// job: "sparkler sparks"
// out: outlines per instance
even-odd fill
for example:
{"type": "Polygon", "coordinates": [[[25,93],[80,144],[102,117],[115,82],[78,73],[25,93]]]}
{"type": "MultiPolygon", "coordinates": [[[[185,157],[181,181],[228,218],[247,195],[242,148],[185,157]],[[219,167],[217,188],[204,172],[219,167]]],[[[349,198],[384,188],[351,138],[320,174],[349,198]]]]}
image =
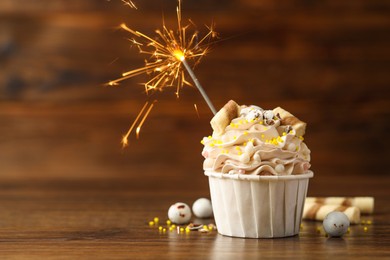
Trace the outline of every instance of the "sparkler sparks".
{"type": "MultiPolygon", "coordinates": [[[[186,70],[200,92],[212,112],[215,114],[216,111],[210,100],[200,84],[187,60],[194,60],[195,67],[209,51],[212,39],[217,37],[213,24],[207,27],[208,31],[199,41],[199,36],[197,31],[188,35],[188,30],[193,24],[191,23],[182,27],[181,6],[181,0],[178,0],[177,13],[177,30],[175,31],[166,27],[164,20],[161,30],[156,30],[157,38],[151,37],[143,33],[131,29],[124,23],[119,26],[134,36],[130,41],[134,45],[138,47],[140,53],[149,56],[149,59],[145,61],[145,66],[123,73],[122,77],[108,82],[108,86],[116,86],[122,81],[142,74],[146,74],[151,76],[150,80],[143,84],[145,88],[146,93],[157,91],[163,91],[167,88],[172,87],[176,88],[175,94],[178,98],[180,89],[186,85],[193,86],[186,78],[184,69],[186,70]]],[[[142,109],[131,127],[122,140],[123,147],[128,144],[128,137],[149,103],[147,102],[142,109]]],[[[154,101],[149,107],[136,129],[137,138],[142,125],[153,107],[154,101]]],[[[122,0],[126,4],[136,8],[132,1],[122,0]]]]}
{"type": "Polygon", "coordinates": [[[122,1],[124,4],[125,5],[129,6],[130,8],[137,9],[137,7],[134,3],[133,1],[129,0],[122,0],[122,1]]]}

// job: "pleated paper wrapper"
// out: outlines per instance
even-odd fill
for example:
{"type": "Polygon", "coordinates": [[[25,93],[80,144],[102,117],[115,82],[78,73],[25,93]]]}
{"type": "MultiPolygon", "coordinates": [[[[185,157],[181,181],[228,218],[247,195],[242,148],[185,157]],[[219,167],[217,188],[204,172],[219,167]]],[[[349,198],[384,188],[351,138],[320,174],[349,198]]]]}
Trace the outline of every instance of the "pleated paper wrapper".
{"type": "Polygon", "coordinates": [[[206,171],[205,175],[209,177],[209,184],[214,215],[218,232],[223,235],[236,237],[251,238],[272,238],[293,236],[298,234],[299,232],[303,209],[308,187],[309,178],[313,177],[313,172],[309,171],[303,174],[298,175],[278,176],[258,176],[239,174],[230,175],[216,172],[206,171]]]}

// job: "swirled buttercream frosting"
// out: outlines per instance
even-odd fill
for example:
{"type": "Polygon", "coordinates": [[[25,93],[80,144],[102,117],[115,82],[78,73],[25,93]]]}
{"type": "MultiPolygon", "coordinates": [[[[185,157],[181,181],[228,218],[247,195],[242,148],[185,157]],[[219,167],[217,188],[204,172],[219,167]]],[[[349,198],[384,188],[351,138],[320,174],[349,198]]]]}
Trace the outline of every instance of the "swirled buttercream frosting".
{"type": "Polygon", "coordinates": [[[303,136],[305,132],[306,124],[285,110],[279,107],[272,110],[265,110],[257,106],[239,106],[233,101],[229,101],[214,117],[211,122],[214,131],[212,135],[203,138],[201,142],[204,146],[202,154],[205,159],[203,166],[205,171],[212,171],[233,174],[274,175],[292,175],[305,173],[310,167],[310,151],[304,142],[303,136]]]}

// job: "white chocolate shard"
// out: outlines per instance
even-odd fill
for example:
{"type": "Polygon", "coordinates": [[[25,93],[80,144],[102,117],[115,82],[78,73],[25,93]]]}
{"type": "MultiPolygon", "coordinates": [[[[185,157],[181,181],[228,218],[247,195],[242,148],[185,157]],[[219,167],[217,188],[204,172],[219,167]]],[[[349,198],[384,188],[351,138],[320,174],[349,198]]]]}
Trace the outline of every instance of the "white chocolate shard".
{"type": "Polygon", "coordinates": [[[359,208],[353,206],[349,207],[336,205],[328,205],[316,203],[311,203],[305,202],[302,219],[311,220],[323,221],[328,213],[335,211],[339,211],[342,212],[346,214],[351,224],[359,224],[360,222],[360,212],[359,208]]]}
{"type": "Polygon", "coordinates": [[[374,211],[374,198],[372,197],[307,197],[306,199],[306,203],[317,203],[329,205],[348,206],[354,206],[359,208],[361,213],[364,214],[372,214],[374,211]]]}
{"type": "Polygon", "coordinates": [[[240,108],[238,104],[235,101],[231,100],[229,102],[225,104],[223,108],[217,112],[210,122],[212,127],[214,131],[217,135],[220,135],[224,133],[226,127],[230,124],[231,120],[239,116],[239,112],[240,108]]]}
{"type": "Polygon", "coordinates": [[[273,110],[273,111],[275,115],[279,115],[281,119],[281,123],[284,125],[291,125],[294,130],[296,131],[296,135],[299,136],[304,136],[306,128],[306,123],[300,120],[289,112],[280,107],[278,107],[273,110]]]}

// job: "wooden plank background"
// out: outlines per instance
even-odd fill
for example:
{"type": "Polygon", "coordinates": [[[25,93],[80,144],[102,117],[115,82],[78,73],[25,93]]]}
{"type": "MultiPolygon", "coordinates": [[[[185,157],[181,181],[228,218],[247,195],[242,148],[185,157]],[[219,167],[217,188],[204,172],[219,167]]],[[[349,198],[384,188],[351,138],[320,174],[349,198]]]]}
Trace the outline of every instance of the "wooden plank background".
{"type": "MultiPolygon", "coordinates": [[[[141,66],[144,59],[126,41],[127,34],[116,28],[123,20],[132,28],[151,34],[160,26],[163,12],[168,24],[174,24],[176,1],[135,0],[139,10],[127,8],[118,0],[39,0],[1,0],[0,6],[0,179],[4,185],[8,181],[32,182],[36,181],[97,180],[117,180],[136,181],[138,186],[149,188],[195,187],[207,190],[207,183],[202,174],[202,163],[200,139],[211,132],[209,121],[212,115],[196,90],[188,87],[182,90],[179,101],[174,96],[174,90],[159,94],[159,102],[142,130],[140,141],[131,136],[129,148],[122,150],[119,141],[147,98],[140,83],[146,79],[142,77],[131,79],[116,88],[103,87],[104,83],[119,76],[121,72],[141,66]],[[198,104],[200,115],[199,119],[193,108],[194,103],[198,104]]],[[[282,106],[308,123],[306,141],[312,152],[312,167],[316,175],[313,185],[319,184],[324,176],[346,176],[351,179],[356,175],[383,176],[384,183],[372,182],[380,187],[389,183],[387,161],[389,157],[390,108],[389,97],[390,71],[390,2],[385,0],[334,0],[316,1],[294,0],[275,1],[235,0],[223,1],[183,0],[183,16],[195,22],[201,31],[203,25],[215,21],[222,40],[196,69],[196,73],[217,108],[232,98],[241,104],[256,104],[265,108],[282,106]]],[[[338,195],[349,191],[335,190],[338,195]]]]}

